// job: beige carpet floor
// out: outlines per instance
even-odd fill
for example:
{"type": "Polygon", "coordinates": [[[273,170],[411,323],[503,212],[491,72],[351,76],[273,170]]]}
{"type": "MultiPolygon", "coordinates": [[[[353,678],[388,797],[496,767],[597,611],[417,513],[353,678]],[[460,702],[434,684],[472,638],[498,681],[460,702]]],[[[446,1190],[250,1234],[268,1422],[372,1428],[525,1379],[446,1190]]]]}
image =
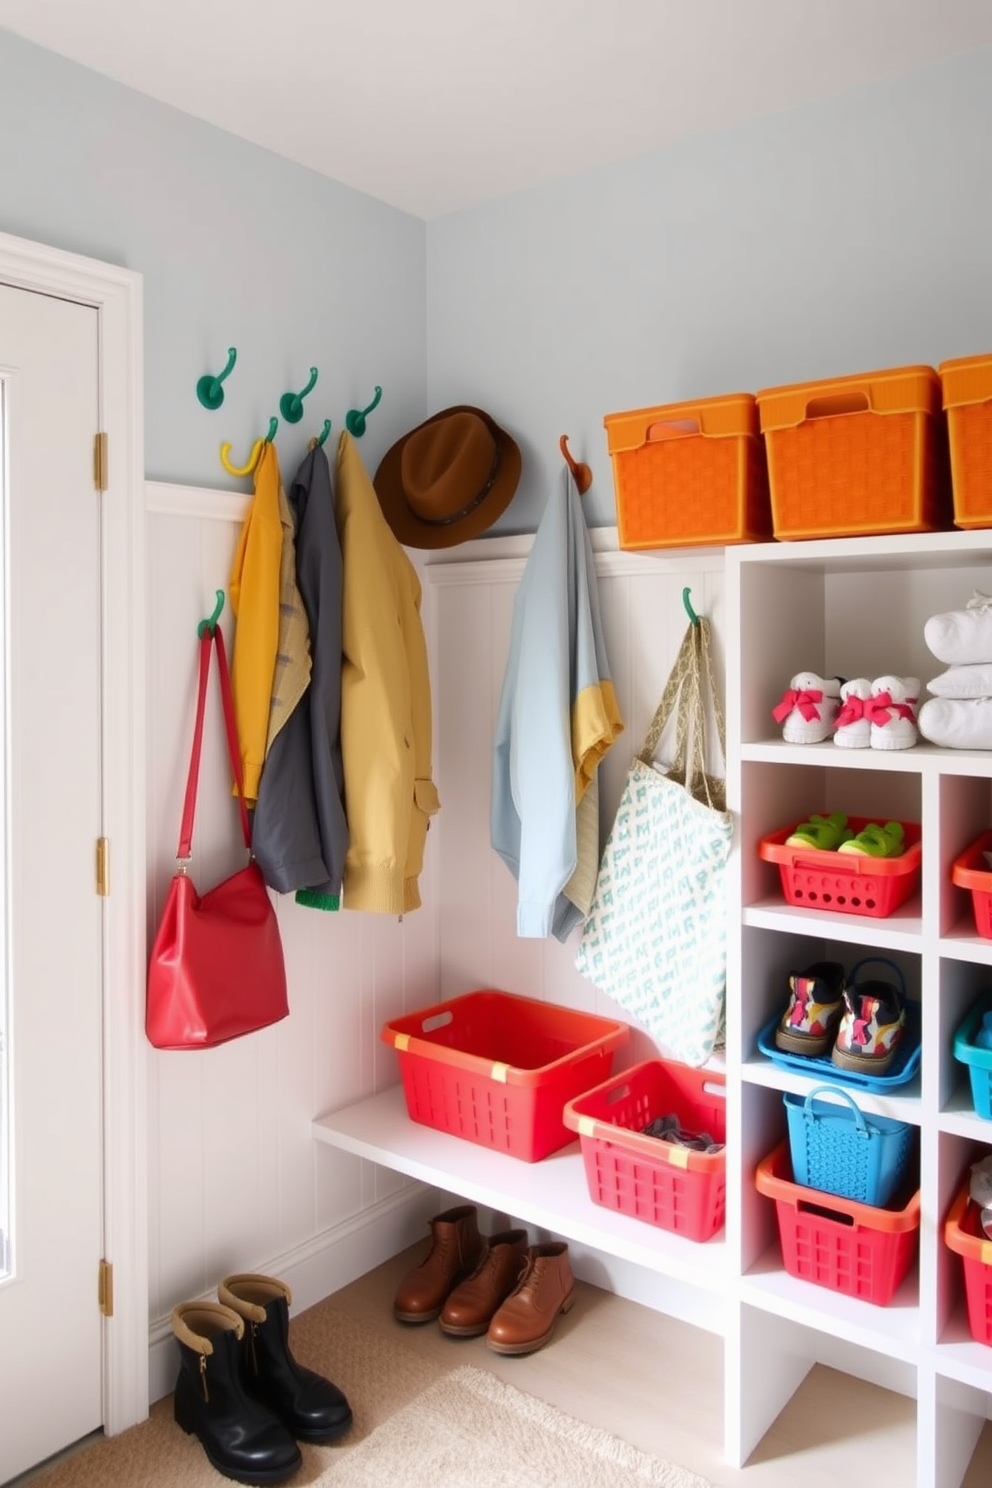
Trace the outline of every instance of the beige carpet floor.
{"type": "MultiPolygon", "coordinates": [[[[577,1421],[483,1369],[467,1366],[435,1370],[392,1333],[360,1323],[323,1302],[292,1320],[291,1342],[296,1358],[334,1380],[345,1392],[356,1415],[353,1428],[339,1443],[324,1447],[301,1444],[303,1465],[290,1481],[297,1488],[474,1488],[482,1483],[488,1488],[711,1488],[702,1478],[675,1465],[652,1459],[609,1433],[577,1421]]],[[[116,1437],[90,1443],[33,1480],[32,1488],[213,1488],[224,1481],[209,1464],[197,1439],[182,1432],[173,1422],[170,1396],[155,1405],[148,1421],[116,1437]]]]}

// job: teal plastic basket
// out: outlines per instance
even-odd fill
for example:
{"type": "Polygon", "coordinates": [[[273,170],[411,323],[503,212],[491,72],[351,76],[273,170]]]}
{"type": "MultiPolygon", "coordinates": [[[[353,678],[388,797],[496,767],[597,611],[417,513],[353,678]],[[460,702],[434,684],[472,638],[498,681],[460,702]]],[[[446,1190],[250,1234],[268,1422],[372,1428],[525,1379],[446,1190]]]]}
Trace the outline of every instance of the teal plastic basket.
{"type": "Polygon", "coordinates": [[[782,1097],[787,1112],[794,1181],[801,1185],[877,1207],[883,1207],[906,1180],[913,1147],[914,1129],[910,1124],[874,1115],[866,1116],[846,1090],[835,1086],[817,1086],[804,1097],[787,1091],[782,1097]]]}
{"type": "Polygon", "coordinates": [[[975,1040],[982,1026],[985,1014],[992,1009],[992,991],[986,991],[974,1005],[954,1035],[953,1050],[955,1059],[968,1067],[973,1105],[977,1115],[987,1120],[992,1119],[992,1050],[978,1045],[975,1040]]]}

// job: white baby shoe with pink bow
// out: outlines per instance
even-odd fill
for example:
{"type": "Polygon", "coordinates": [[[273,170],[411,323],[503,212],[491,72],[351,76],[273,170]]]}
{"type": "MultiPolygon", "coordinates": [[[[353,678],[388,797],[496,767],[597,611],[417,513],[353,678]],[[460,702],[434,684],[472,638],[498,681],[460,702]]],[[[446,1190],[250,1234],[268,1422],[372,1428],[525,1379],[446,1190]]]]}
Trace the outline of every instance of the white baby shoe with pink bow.
{"type": "Polygon", "coordinates": [[[866,706],[871,696],[872,684],[868,678],[854,678],[843,683],[840,693],[841,705],[837,717],[833,741],[835,745],[845,748],[869,748],[871,743],[871,723],[866,711],[866,706]]]}
{"type": "Polygon", "coordinates": [[[773,710],[774,719],[783,725],[782,736],[786,742],[796,744],[818,744],[829,738],[834,729],[840,703],[841,682],[837,677],[823,678],[809,671],[794,675],[782,698],[773,710]]]}
{"type": "Polygon", "coordinates": [[[871,748],[883,750],[896,750],[911,747],[917,743],[919,735],[917,720],[920,689],[920,678],[885,675],[874,680],[871,689],[871,696],[865,706],[871,725],[871,748]]]}

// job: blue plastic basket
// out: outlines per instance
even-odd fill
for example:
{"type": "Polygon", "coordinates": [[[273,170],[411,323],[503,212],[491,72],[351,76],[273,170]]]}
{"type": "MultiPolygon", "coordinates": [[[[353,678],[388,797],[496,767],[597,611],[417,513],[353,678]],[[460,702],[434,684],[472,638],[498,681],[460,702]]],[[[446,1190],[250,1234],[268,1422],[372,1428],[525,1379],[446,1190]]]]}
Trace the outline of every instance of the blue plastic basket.
{"type": "Polygon", "coordinates": [[[846,1090],[832,1086],[817,1086],[804,1097],[787,1091],[782,1097],[787,1112],[794,1181],[807,1187],[882,1208],[905,1181],[913,1147],[914,1129],[910,1124],[874,1115],[866,1116],[846,1090]],[[839,1099],[844,1104],[836,1105],[833,1099],[816,1099],[825,1096],[839,1099]]]}
{"type": "Polygon", "coordinates": [[[985,1013],[992,1010],[992,991],[986,991],[974,1005],[954,1035],[953,1048],[954,1058],[968,1067],[974,1108],[977,1115],[987,1120],[992,1119],[992,1050],[976,1044],[974,1040],[982,1025],[985,1013]]]}

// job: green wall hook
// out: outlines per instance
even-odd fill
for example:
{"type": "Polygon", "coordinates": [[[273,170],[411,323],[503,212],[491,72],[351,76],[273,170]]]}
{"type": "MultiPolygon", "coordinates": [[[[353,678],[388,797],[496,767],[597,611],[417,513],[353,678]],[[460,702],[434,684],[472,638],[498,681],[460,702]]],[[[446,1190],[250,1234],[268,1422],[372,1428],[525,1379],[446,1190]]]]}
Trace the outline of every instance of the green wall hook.
{"type": "Polygon", "coordinates": [[[203,407],[211,411],[218,409],[224,402],[224,391],[222,384],[234,367],[237,356],[237,349],[231,346],[228,353],[228,360],[224,370],[216,375],[206,374],[199,379],[196,386],[197,398],[203,407]]]}
{"type": "Polygon", "coordinates": [[[309,445],[310,450],[323,446],[331,431],[332,423],[331,419],[325,419],[321,433],[310,440],[309,445]]]}
{"type": "Polygon", "coordinates": [[[281,396],[280,403],[280,411],[286,422],[295,423],[299,422],[303,414],[303,400],[312,390],[318,378],[318,371],[317,367],[311,367],[309,380],[306,386],[298,393],[288,391],[281,396]]]}
{"type": "Polygon", "coordinates": [[[382,387],[375,385],[375,394],[373,400],[367,408],[361,411],[353,409],[347,413],[345,422],[347,431],[355,437],[361,437],[366,431],[366,417],[377,407],[382,395],[382,387]]]}
{"type": "Polygon", "coordinates": [[[691,588],[687,586],[683,588],[682,596],[684,608],[691,623],[695,626],[699,626],[699,619],[694,610],[690,600],[691,588]]]}
{"type": "Polygon", "coordinates": [[[214,610],[210,616],[201,620],[198,625],[197,634],[201,639],[206,629],[213,634],[224,606],[225,598],[223,590],[217,589],[216,594],[216,602],[214,610]]]}

